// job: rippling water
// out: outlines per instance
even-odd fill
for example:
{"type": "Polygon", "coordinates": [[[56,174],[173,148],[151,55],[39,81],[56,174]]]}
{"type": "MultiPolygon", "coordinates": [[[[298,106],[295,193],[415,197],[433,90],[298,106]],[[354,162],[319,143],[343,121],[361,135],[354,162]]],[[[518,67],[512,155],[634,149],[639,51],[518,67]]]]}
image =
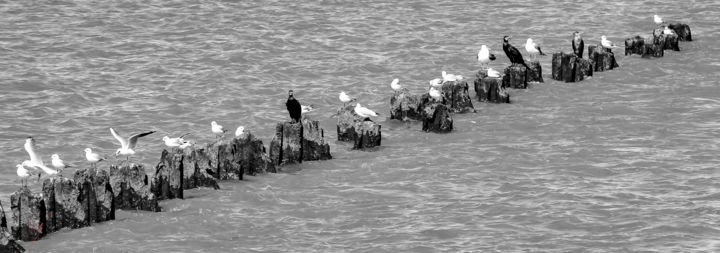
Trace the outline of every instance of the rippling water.
{"type": "Polygon", "coordinates": [[[209,122],[213,120],[233,129],[241,123],[269,143],[275,124],[288,118],[283,105],[287,89],[294,89],[300,101],[320,108],[310,117],[320,120],[329,140],[336,140],[334,112],[340,90],[358,97],[363,104],[388,116],[391,79],[396,78],[416,92],[443,70],[470,77],[478,68],[474,54],[485,43],[501,57],[491,65],[498,70],[509,64],[501,49],[501,36],[514,34],[517,47],[530,35],[548,52],[569,51],[572,31],[583,30],[586,44],[598,43],[601,34],[621,45],[626,36],[651,34],[653,13],[690,24],[696,41],[681,44],[682,52],[666,52],[665,58],[649,59],[622,56],[623,49],[616,49],[621,67],[579,83],[566,84],[550,80],[550,56],[541,58],[547,82],[511,92],[512,105],[474,104],[479,113],[454,115],[456,130],[450,134],[421,133],[419,124],[383,120],[383,147],[375,152],[351,151],[349,144],[331,142],[334,160],[285,167],[286,172],[221,183],[221,190],[197,189],[186,192],[187,199],[162,201],[162,213],[118,211],[116,220],[81,229],[60,231],[36,242],[22,242],[28,250],[40,252],[140,251],[229,252],[291,251],[306,252],[435,252],[439,251],[528,252],[659,252],[720,251],[720,176],[718,152],[720,141],[720,46],[717,25],[720,3],[713,1],[626,1],[622,3],[562,1],[354,1],[145,1],[28,1],[0,1],[0,105],[0,163],[4,167],[0,183],[0,195],[7,209],[9,195],[18,188],[13,165],[27,158],[22,146],[25,136],[33,135],[46,162],[52,153],[60,153],[66,161],[82,164],[85,146],[109,155],[117,147],[107,128],[112,125],[125,134],[153,128],[159,132],[142,141],[138,160],[153,167],[163,147],[160,137],[192,131],[198,144],[212,140],[209,122]]]}

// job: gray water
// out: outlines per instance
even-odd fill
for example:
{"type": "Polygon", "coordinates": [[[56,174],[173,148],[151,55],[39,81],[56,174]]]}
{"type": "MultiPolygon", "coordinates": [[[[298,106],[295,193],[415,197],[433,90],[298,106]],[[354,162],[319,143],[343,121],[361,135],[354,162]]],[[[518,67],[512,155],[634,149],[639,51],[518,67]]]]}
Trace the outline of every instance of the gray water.
{"type": "Polygon", "coordinates": [[[30,252],[606,252],[720,252],[720,159],[716,156],[720,143],[720,62],[719,1],[624,1],[620,3],[529,1],[261,1],[0,1],[0,163],[4,167],[0,182],[0,199],[9,210],[9,195],[19,188],[14,165],[28,158],[22,147],[25,137],[32,134],[46,163],[53,152],[78,166],[86,166],[82,150],[89,146],[110,157],[117,145],[107,129],[112,126],[123,134],[151,129],[159,132],[142,139],[135,160],[153,168],[164,146],[160,138],[192,132],[190,139],[202,144],[213,140],[209,122],[215,120],[230,130],[242,124],[269,144],[276,123],[287,120],[284,103],[288,89],[294,89],[299,102],[319,108],[309,116],[321,122],[335,159],[284,167],[285,172],[220,182],[221,190],[197,189],[186,191],[186,199],[160,202],[164,212],[118,211],[116,220],[80,229],[58,231],[36,242],[21,242],[30,252]],[[682,52],[667,51],[664,58],[648,59],[623,55],[622,47],[615,50],[621,67],[578,83],[563,83],[550,80],[550,56],[540,57],[546,82],[510,92],[513,104],[474,104],[478,112],[454,115],[455,129],[451,134],[423,133],[419,122],[403,123],[387,119],[393,77],[417,94],[443,70],[472,78],[479,67],[474,56],[484,43],[500,57],[491,66],[500,70],[509,64],[501,49],[502,35],[514,35],[512,43],[520,48],[528,36],[541,44],[545,52],[569,51],[572,31],[583,31],[586,44],[596,44],[602,34],[619,45],[629,36],[652,34],[652,14],[691,25],[695,41],[681,43],[682,52]],[[357,97],[362,104],[381,113],[383,146],[375,152],[352,151],[349,144],[336,142],[334,114],[340,90],[357,97]]]}

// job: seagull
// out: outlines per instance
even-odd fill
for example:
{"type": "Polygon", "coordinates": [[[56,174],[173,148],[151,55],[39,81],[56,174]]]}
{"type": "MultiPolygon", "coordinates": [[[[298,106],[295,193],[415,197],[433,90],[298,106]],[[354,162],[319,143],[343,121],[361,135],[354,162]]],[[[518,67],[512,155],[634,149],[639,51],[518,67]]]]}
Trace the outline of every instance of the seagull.
{"type": "Polygon", "coordinates": [[[22,165],[30,167],[36,170],[39,169],[50,175],[58,174],[56,173],[58,172],[46,166],[39,156],[35,152],[35,140],[31,137],[27,137],[25,142],[24,147],[26,151],[30,157],[30,160],[24,161],[22,165]]]}
{"type": "Polygon", "coordinates": [[[180,149],[184,149],[192,146],[193,144],[190,142],[186,141],[186,142],[180,145],[179,147],[180,149]]]}
{"type": "Polygon", "coordinates": [[[121,148],[115,152],[116,156],[119,155],[126,155],[128,160],[131,155],[135,154],[135,151],[133,150],[137,144],[138,138],[154,133],[156,131],[152,131],[141,133],[135,134],[129,137],[127,140],[119,135],[113,128],[109,128],[111,133],[121,144],[121,148]]]}
{"type": "Polygon", "coordinates": [[[240,126],[236,129],[235,134],[235,136],[238,137],[244,134],[244,126],[240,126]]]}
{"type": "Polygon", "coordinates": [[[526,43],[525,46],[526,51],[535,59],[538,53],[541,55],[545,55],[542,51],[539,45],[538,45],[530,38],[528,38],[526,43]]]}
{"type": "Polygon", "coordinates": [[[25,181],[25,187],[27,184],[27,178],[29,178],[30,174],[28,170],[21,164],[17,164],[16,166],[17,170],[17,175],[20,179],[21,181],[21,185],[22,187],[23,178],[25,181]]]}
{"type": "Polygon", "coordinates": [[[302,108],[299,102],[294,98],[293,94],[293,90],[289,90],[288,94],[289,94],[288,98],[286,102],[286,107],[289,114],[293,123],[300,122],[302,113],[302,108]]]}
{"type": "Polygon", "coordinates": [[[443,79],[437,78],[429,81],[431,87],[440,87],[442,85],[443,81],[443,79]]]}
{"type": "Polygon", "coordinates": [[[480,50],[479,51],[477,56],[478,60],[481,64],[481,65],[486,66],[488,65],[490,61],[494,61],[496,59],[495,55],[490,53],[488,48],[486,45],[482,45],[480,50]]]}
{"type": "Polygon", "coordinates": [[[84,149],[86,159],[89,162],[95,167],[97,162],[105,160],[105,158],[103,158],[98,154],[93,152],[91,148],[88,148],[84,149]]]}
{"type": "Polygon", "coordinates": [[[371,116],[376,117],[378,116],[375,112],[365,107],[361,106],[361,104],[357,103],[354,109],[354,112],[360,116],[367,119],[371,116]]]}
{"type": "Polygon", "coordinates": [[[660,25],[664,22],[663,21],[661,17],[657,15],[654,15],[654,23],[659,26],[660,25]]]}
{"type": "Polygon", "coordinates": [[[402,87],[399,83],[399,79],[397,78],[393,79],[393,80],[390,85],[393,90],[395,91],[399,91],[402,87]]]}
{"type": "Polygon", "coordinates": [[[572,43],[573,51],[577,57],[582,58],[583,53],[584,49],[584,42],[581,36],[582,33],[580,32],[575,31],[573,34],[573,38],[572,43]]]}
{"type": "Polygon", "coordinates": [[[601,37],[601,45],[604,47],[608,48],[612,48],[616,47],[614,43],[608,40],[607,39],[605,35],[604,35],[602,36],[601,37]]]}
{"type": "Polygon", "coordinates": [[[341,92],[339,95],[339,100],[343,103],[345,107],[346,103],[350,102],[356,99],[354,98],[353,98],[348,95],[344,92],[341,92]]]}
{"type": "Polygon", "coordinates": [[[512,38],[509,36],[504,36],[503,41],[503,50],[508,58],[509,58],[510,62],[514,64],[520,64],[524,66],[528,69],[530,68],[526,65],[526,64],[519,50],[515,47],[511,45],[510,46],[509,40],[512,38]]]}
{"type": "Polygon", "coordinates": [[[167,147],[179,147],[184,144],[188,142],[183,139],[184,134],[183,136],[182,136],[175,138],[171,138],[167,136],[164,136],[163,139],[164,142],[167,147]]]}
{"type": "Polygon", "coordinates": [[[670,35],[675,33],[669,28],[670,27],[664,26],[664,27],[663,34],[667,34],[670,35]]]}
{"type": "Polygon", "coordinates": [[[66,165],[63,160],[61,160],[58,154],[53,154],[51,157],[52,161],[51,162],[52,166],[61,173],[65,168],[72,167],[67,165],[66,165]]]}
{"type": "Polygon", "coordinates": [[[216,121],[212,121],[211,124],[211,130],[216,136],[217,139],[218,135],[222,136],[226,131],[227,130],[224,130],[222,125],[217,124],[217,122],[216,121]]]}
{"type": "Polygon", "coordinates": [[[428,93],[431,97],[437,101],[440,101],[442,98],[442,93],[438,90],[432,87],[428,90],[428,93]]]}
{"type": "Polygon", "coordinates": [[[500,77],[500,72],[497,71],[491,68],[488,68],[487,73],[488,77],[492,77],[496,78],[500,77]]]}
{"type": "Polygon", "coordinates": [[[313,105],[301,105],[301,114],[304,114],[314,111],[315,109],[313,105]]]}
{"type": "Polygon", "coordinates": [[[442,71],[442,82],[446,82],[457,81],[464,79],[463,78],[461,75],[449,74],[445,71],[442,71]]]}

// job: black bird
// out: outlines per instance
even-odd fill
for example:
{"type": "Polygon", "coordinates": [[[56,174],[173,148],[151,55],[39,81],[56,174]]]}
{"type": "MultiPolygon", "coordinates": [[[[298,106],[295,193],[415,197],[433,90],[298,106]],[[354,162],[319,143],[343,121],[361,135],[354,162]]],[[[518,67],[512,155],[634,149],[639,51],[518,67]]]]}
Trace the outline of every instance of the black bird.
{"type": "Polygon", "coordinates": [[[503,49],[505,53],[511,62],[512,63],[521,64],[527,68],[529,69],[529,68],[526,64],[519,50],[513,46],[509,44],[509,39],[512,37],[508,36],[504,36],[503,41],[503,49]]]}
{"type": "Polygon", "coordinates": [[[289,90],[289,96],[286,103],[286,106],[293,123],[300,122],[301,118],[302,110],[301,104],[294,98],[293,94],[293,90],[289,90]]]}
{"type": "Polygon", "coordinates": [[[582,58],[583,53],[584,49],[584,42],[581,36],[582,33],[575,31],[573,34],[573,39],[572,43],[573,51],[576,55],[577,57],[582,58]]]}

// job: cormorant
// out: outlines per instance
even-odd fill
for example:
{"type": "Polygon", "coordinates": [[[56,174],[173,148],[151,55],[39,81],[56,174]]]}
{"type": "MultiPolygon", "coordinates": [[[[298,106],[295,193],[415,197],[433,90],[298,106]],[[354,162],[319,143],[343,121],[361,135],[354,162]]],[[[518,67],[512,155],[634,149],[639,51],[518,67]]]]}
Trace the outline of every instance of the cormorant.
{"type": "Polygon", "coordinates": [[[293,123],[295,123],[300,122],[301,118],[302,110],[302,108],[300,104],[293,96],[293,90],[289,90],[289,96],[286,102],[286,106],[293,123]]]}
{"type": "Polygon", "coordinates": [[[512,63],[521,64],[527,68],[529,69],[529,68],[526,64],[519,50],[513,46],[509,44],[509,39],[512,37],[508,36],[504,36],[503,41],[503,49],[505,53],[511,62],[512,63]]]}
{"type": "Polygon", "coordinates": [[[573,39],[572,43],[573,51],[576,55],[577,57],[582,58],[583,56],[584,46],[584,42],[581,36],[580,32],[575,31],[573,34],[573,39]]]}

